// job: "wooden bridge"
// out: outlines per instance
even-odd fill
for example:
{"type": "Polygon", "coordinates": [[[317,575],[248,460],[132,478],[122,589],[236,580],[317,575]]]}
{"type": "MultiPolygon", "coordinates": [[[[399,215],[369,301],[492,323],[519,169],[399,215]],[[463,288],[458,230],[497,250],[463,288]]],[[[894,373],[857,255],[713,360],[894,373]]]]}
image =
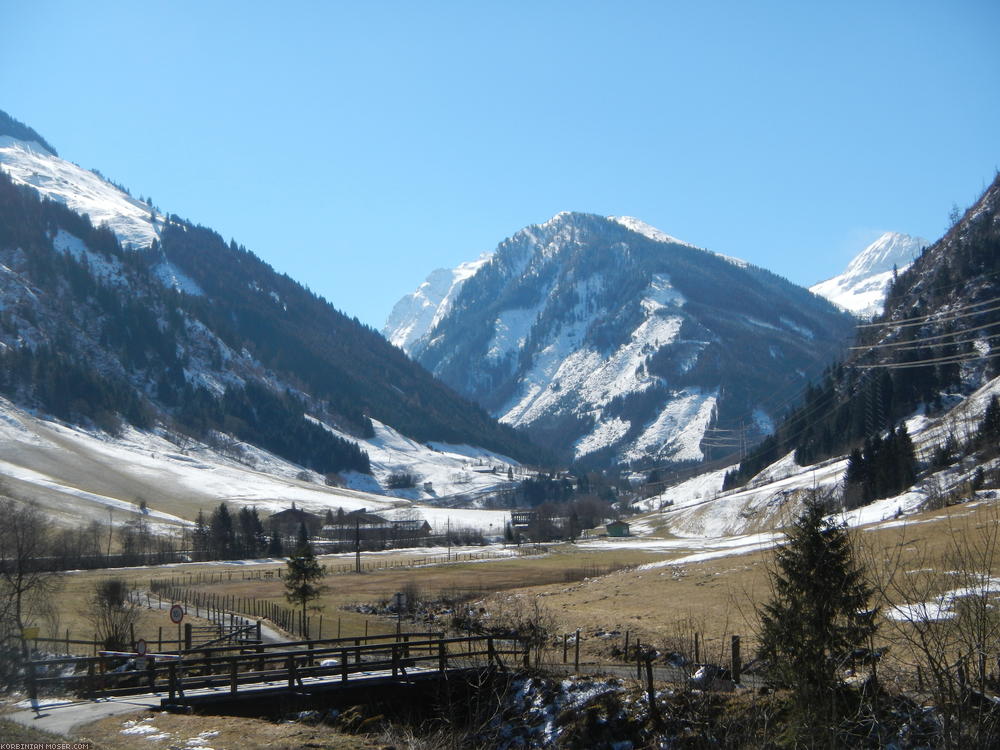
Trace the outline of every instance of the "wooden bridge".
{"type": "Polygon", "coordinates": [[[484,636],[445,637],[443,633],[406,633],[399,634],[320,640],[210,646],[142,657],[124,653],[106,653],[93,657],[77,657],[27,662],[27,666],[37,692],[63,688],[92,699],[119,696],[160,695],[163,707],[193,706],[278,696],[311,695],[357,687],[362,683],[393,684],[444,677],[450,673],[475,668],[528,664],[528,648],[522,641],[484,636]]]}

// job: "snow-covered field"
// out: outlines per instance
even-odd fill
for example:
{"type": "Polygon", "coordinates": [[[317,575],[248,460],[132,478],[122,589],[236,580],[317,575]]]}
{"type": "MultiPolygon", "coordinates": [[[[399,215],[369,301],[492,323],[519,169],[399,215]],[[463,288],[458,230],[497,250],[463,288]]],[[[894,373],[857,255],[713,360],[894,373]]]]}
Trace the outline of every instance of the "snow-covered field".
{"type": "MultiPolygon", "coordinates": [[[[207,513],[224,501],[234,507],[255,506],[264,515],[295,506],[312,511],[366,509],[426,518],[436,532],[448,526],[478,528],[489,534],[502,534],[507,512],[435,507],[355,489],[328,487],[318,475],[246,444],[239,459],[223,455],[196,441],[178,438],[163,431],[145,432],[127,427],[119,438],[41,419],[0,398],[0,489],[16,497],[34,500],[61,524],[76,525],[96,520],[117,525],[136,518],[141,501],[148,504],[147,518],[159,531],[190,523],[201,509],[207,513]]],[[[421,446],[380,425],[370,447],[377,475],[407,469],[442,489],[442,493],[479,490],[508,480],[506,472],[479,473],[484,466],[502,462],[500,457],[468,447],[421,446]]],[[[357,476],[350,482],[363,484],[357,476]]]]}

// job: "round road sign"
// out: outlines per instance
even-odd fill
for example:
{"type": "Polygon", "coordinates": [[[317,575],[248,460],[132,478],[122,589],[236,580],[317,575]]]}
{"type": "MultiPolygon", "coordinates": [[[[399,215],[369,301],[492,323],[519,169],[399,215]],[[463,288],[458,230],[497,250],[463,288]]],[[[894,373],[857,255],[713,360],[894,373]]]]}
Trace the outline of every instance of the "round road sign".
{"type": "Polygon", "coordinates": [[[148,648],[147,643],[144,639],[138,639],[135,644],[137,655],[141,657],[145,656],[148,648]]]}
{"type": "Polygon", "coordinates": [[[184,608],[179,604],[175,604],[171,606],[169,613],[170,620],[175,624],[179,624],[182,620],[184,616],[184,608]]]}

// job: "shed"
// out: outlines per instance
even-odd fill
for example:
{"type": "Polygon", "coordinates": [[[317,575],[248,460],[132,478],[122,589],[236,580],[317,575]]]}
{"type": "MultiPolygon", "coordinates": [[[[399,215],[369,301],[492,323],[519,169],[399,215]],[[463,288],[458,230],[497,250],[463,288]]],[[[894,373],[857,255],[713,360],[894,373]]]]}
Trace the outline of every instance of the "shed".
{"type": "Polygon", "coordinates": [[[630,528],[628,523],[621,521],[612,521],[606,525],[607,535],[610,537],[626,537],[630,536],[630,528]]]}

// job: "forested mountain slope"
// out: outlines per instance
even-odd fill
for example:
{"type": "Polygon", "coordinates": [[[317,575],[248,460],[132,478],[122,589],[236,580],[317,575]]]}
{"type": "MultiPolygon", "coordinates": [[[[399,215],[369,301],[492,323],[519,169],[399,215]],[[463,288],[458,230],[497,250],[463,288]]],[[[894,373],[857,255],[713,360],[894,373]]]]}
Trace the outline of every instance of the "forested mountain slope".
{"type": "Polygon", "coordinates": [[[845,360],[829,370],[821,384],[809,390],[804,405],[790,414],[779,426],[774,436],[763,442],[729,479],[729,487],[747,480],[788,452],[795,451],[800,464],[854,451],[874,453],[877,445],[901,420],[918,412],[939,413],[1000,374],[997,343],[1000,326],[1000,175],[971,209],[942,237],[900,274],[888,293],[883,314],[869,324],[861,325],[855,346],[845,360]]]}
{"type": "Polygon", "coordinates": [[[233,242],[227,243],[211,230],[160,212],[98,176],[63,160],[36,133],[5,115],[0,121],[0,388],[8,398],[70,422],[97,425],[113,433],[123,421],[143,428],[162,423],[204,439],[249,442],[317,472],[369,471],[369,458],[348,436],[373,436],[372,418],[416,440],[475,445],[528,461],[538,460],[537,450],[511,428],[498,424],[482,409],[439,382],[383,338],[233,242]],[[107,223],[97,228],[90,221],[91,211],[107,223]]]}

